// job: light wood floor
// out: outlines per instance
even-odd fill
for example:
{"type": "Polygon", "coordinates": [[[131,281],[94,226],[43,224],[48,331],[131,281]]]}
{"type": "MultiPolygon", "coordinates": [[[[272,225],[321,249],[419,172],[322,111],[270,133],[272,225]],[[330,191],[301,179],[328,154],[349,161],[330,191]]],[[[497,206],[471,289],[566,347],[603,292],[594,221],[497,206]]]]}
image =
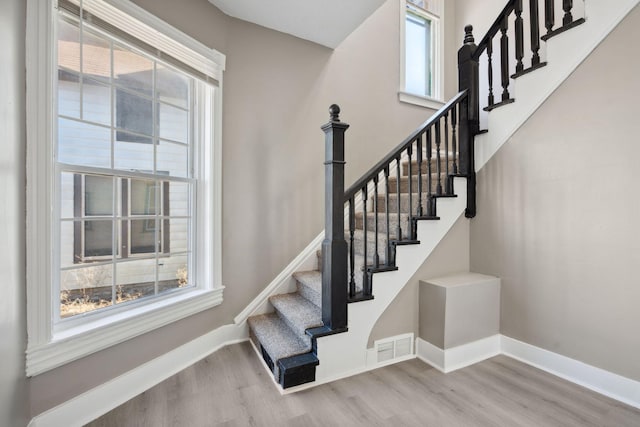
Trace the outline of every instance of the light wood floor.
{"type": "Polygon", "coordinates": [[[250,345],[245,343],[226,347],[124,404],[91,423],[90,427],[163,426],[418,426],[585,426],[640,427],[640,411],[605,397],[504,356],[499,356],[467,368],[446,375],[416,359],[383,368],[293,394],[282,396],[278,393],[250,345]]]}

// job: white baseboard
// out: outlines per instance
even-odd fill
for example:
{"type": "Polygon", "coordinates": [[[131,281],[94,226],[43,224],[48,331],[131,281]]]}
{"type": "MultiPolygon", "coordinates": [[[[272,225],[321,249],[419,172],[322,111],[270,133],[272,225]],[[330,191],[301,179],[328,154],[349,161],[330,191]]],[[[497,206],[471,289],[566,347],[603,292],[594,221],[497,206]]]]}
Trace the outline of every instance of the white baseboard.
{"type": "Polygon", "coordinates": [[[477,341],[452,348],[444,350],[420,338],[416,338],[416,353],[417,357],[445,374],[482,361],[500,354],[500,335],[497,334],[477,341]]]}
{"type": "Polygon", "coordinates": [[[30,427],[39,427],[82,426],[95,419],[207,356],[225,346],[247,340],[248,335],[245,326],[233,325],[225,325],[140,366],[53,408],[33,418],[29,424],[30,427]]]}
{"type": "Polygon", "coordinates": [[[626,404],[640,409],[640,382],[610,372],[535,346],[501,335],[495,335],[488,338],[453,348],[444,350],[420,338],[416,338],[416,357],[444,373],[448,373],[500,354],[505,355],[606,396],[626,404]]]}
{"type": "Polygon", "coordinates": [[[640,409],[640,382],[636,381],[564,356],[505,336],[501,336],[501,352],[505,355],[540,369],[601,394],[640,409]]]}

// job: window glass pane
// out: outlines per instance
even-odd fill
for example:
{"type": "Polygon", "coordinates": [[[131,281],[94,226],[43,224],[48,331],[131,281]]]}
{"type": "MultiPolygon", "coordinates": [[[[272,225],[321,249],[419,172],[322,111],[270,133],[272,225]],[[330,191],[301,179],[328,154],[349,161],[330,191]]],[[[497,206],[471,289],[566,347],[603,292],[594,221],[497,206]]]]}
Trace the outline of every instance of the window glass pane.
{"type": "Polygon", "coordinates": [[[190,281],[189,260],[189,255],[185,254],[181,255],[173,255],[169,257],[158,258],[159,283],[158,289],[160,293],[191,285],[190,281]]]}
{"type": "Polygon", "coordinates": [[[130,208],[130,215],[155,215],[156,211],[156,207],[157,187],[155,182],[150,180],[146,180],[130,179],[130,200],[129,204],[130,208]]]}
{"type": "MultiPolygon", "coordinates": [[[[121,89],[116,89],[116,127],[135,133],[152,136],[154,132],[153,102],[149,99],[121,89]]],[[[121,132],[118,132],[117,139],[122,139],[121,132]]],[[[133,140],[132,142],[145,142],[143,141],[133,140]]]]}
{"type": "Polygon", "coordinates": [[[134,135],[118,132],[119,139],[115,142],[115,147],[114,160],[116,169],[136,171],[147,172],[153,172],[153,152],[154,146],[151,138],[147,138],[145,143],[140,143],[143,141],[123,142],[131,139],[135,139],[134,135]]]}
{"type": "Polygon", "coordinates": [[[111,76],[111,49],[109,41],[102,37],[89,31],[85,28],[82,35],[82,71],[84,75],[97,79],[105,81],[109,81],[111,76]]]}
{"type": "Polygon", "coordinates": [[[164,141],[161,141],[157,146],[157,173],[166,173],[171,176],[184,177],[188,177],[188,146],[180,144],[176,144],[164,141]]]}
{"type": "Polygon", "coordinates": [[[63,172],[61,175],[60,186],[60,215],[61,219],[73,218],[80,215],[75,215],[74,204],[75,193],[74,180],[74,173],[67,173],[63,172]]]}
{"type": "Polygon", "coordinates": [[[190,78],[176,71],[161,64],[157,64],[157,70],[156,74],[157,78],[157,91],[159,100],[187,109],[189,104],[189,96],[190,78]]]}
{"type": "Polygon", "coordinates": [[[84,201],[84,215],[87,216],[108,215],[112,215],[113,211],[113,181],[112,177],[102,176],[86,175],[85,178],[84,201]]]}
{"type": "Polygon", "coordinates": [[[79,243],[75,236],[79,229],[75,230],[80,224],[80,222],[68,221],[62,221],[60,224],[60,249],[59,254],[61,267],[70,267],[77,263],[81,262],[82,258],[79,253],[79,249],[75,245],[76,240],[79,243]]]}
{"type": "Polygon", "coordinates": [[[427,96],[431,96],[431,21],[419,16],[407,13],[406,17],[405,28],[406,32],[405,47],[405,91],[412,93],[427,96]]]}
{"type": "Polygon", "coordinates": [[[85,78],[82,83],[82,116],[83,120],[95,122],[111,126],[111,86],[102,84],[93,79],[85,78]]]}
{"type": "Polygon", "coordinates": [[[153,61],[130,50],[120,45],[114,45],[114,78],[116,83],[123,86],[128,89],[137,91],[148,96],[152,95],[154,63],[153,61]]]}
{"type": "Polygon", "coordinates": [[[170,182],[170,186],[168,182],[164,185],[169,185],[168,192],[169,196],[168,213],[165,209],[165,215],[176,216],[189,216],[190,214],[189,206],[190,194],[190,186],[188,183],[176,182],[170,182]]]}
{"type": "Polygon", "coordinates": [[[147,296],[155,294],[156,266],[156,261],[153,257],[152,259],[143,259],[117,263],[116,268],[116,302],[121,303],[126,302],[147,296]]]}
{"type": "Polygon", "coordinates": [[[58,160],[63,163],[109,168],[111,164],[111,132],[109,128],[104,127],[67,119],[60,118],[58,121],[58,160]]]}
{"type": "Polygon", "coordinates": [[[111,256],[112,252],[113,224],[111,220],[96,220],[92,221],[84,221],[84,257],[98,257],[111,256]]]}
{"type": "Polygon", "coordinates": [[[60,309],[61,317],[65,318],[110,306],[112,298],[112,265],[105,265],[79,268],[61,271],[60,280],[60,309]]]}
{"type": "Polygon", "coordinates": [[[58,66],[76,72],[80,72],[80,41],[79,30],[77,26],[62,19],[58,21],[58,44],[57,48],[58,58],[58,66]]]}
{"type": "Polygon", "coordinates": [[[81,88],[79,75],[68,71],[59,70],[58,75],[58,114],[70,117],[80,118],[80,108],[81,88]]]}
{"type": "Polygon", "coordinates": [[[186,143],[188,142],[189,132],[189,115],[187,111],[171,106],[164,104],[159,104],[159,134],[161,138],[186,143]]]}
{"type": "Polygon", "coordinates": [[[173,253],[186,252],[189,248],[189,224],[190,220],[186,219],[173,219],[174,218],[165,221],[169,223],[165,228],[165,233],[168,234],[169,246],[169,250],[173,253]]]}
{"type": "Polygon", "coordinates": [[[130,252],[132,255],[137,254],[141,254],[156,253],[156,232],[158,221],[154,218],[150,219],[138,219],[129,221],[130,239],[130,252]]]}

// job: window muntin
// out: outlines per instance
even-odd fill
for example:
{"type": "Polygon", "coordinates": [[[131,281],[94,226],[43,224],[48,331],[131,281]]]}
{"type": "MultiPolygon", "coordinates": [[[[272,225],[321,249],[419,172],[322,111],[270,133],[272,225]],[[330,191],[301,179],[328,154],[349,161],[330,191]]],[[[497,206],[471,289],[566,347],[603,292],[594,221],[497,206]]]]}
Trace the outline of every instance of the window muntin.
{"type": "Polygon", "coordinates": [[[179,70],[129,46],[115,36],[81,22],[61,11],[58,20],[58,127],[56,172],[59,182],[60,219],[59,223],[60,249],[54,293],[60,295],[60,303],[56,310],[58,321],[82,314],[103,311],[117,305],[195,286],[194,234],[196,230],[195,201],[198,180],[193,166],[194,102],[197,91],[211,90],[207,85],[179,70]]]}

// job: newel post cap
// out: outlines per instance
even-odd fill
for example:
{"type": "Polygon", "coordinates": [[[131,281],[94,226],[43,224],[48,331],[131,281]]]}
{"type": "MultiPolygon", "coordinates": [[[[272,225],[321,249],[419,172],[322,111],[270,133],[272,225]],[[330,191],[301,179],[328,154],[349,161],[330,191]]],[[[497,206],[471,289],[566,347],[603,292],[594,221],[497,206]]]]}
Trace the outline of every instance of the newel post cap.
{"type": "Polygon", "coordinates": [[[464,27],[465,35],[463,43],[466,45],[467,44],[473,44],[475,40],[472,31],[473,31],[473,27],[472,25],[468,25],[464,27]]]}

